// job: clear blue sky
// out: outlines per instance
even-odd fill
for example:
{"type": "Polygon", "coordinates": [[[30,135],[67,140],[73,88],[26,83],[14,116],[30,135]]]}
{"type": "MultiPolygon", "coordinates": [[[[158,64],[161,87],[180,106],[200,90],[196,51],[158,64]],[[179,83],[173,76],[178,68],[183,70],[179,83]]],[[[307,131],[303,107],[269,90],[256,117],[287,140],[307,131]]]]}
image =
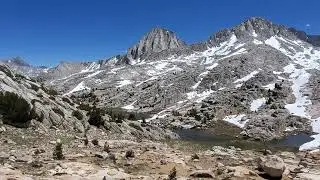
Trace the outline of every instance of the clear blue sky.
{"type": "Polygon", "coordinates": [[[123,53],[153,27],[158,26],[165,27],[176,32],[180,38],[189,43],[205,40],[212,34],[223,28],[235,26],[251,16],[261,16],[278,23],[298,28],[312,34],[320,34],[320,15],[319,10],[320,0],[217,0],[160,0],[156,1],[152,0],[0,0],[0,58],[19,56],[23,57],[27,62],[37,65],[54,65],[63,60],[70,61],[77,61],[94,60],[123,53]]]}

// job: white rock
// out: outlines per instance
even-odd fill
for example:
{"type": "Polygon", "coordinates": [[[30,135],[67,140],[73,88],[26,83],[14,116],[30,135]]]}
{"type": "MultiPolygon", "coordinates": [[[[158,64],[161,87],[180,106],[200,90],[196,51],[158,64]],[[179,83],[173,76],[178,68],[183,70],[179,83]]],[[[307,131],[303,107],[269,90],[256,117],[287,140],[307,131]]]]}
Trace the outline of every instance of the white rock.
{"type": "Polygon", "coordinates": [[[275,155],[269,155],[265,157],[260,157],[260,162],[259,164],[260,166],[269,176],[274,177],[281,177],[285,169],[285,165],[283,160],[279,157],[275,155]]]}

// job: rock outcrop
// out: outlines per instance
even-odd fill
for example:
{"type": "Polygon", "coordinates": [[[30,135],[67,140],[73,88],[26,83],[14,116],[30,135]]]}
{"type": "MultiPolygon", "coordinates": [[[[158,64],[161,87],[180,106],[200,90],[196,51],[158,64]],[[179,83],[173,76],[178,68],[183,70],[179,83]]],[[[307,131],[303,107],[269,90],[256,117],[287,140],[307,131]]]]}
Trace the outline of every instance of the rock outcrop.
{"type": "Polygon", "coordinates": [[[116,123],[109,114],[101,114],[97,112],[92,113],[88,105],[86,109],[81,108],[80,105],[74,102],[68,97],[60,95],[56,91],[38,83],[29,77],[14,73],[9,67],[0,65],[0,117],[1,122],[20,127],[28,127],[37,129],[44,131],[51,128],[65,130],[72,132],[76,132],[81,134],[85,133],[88,135],[92,132],[94,128],[90,127],[92,119],[96,118],[100,124],[93,124],[96,126],[100,126],[104,128],[104,131],[112,136],[124,139],[151,139],[155,140],[172,139],[179,138],[176,134],[168,130],[149,124],[130,121],[124,119],[116,123]],[[4,106],[13,106],[8,108],[4,106]]]}
{"type": "Polygon", "coordinates": [[[265,157],[261,157],[260,160],[259,164],[262,169],[270,176],[274,178],[278,178],[283,176],[282,175],[285,169],[285,164],[283,160],[279,157],[275,155],[269,155],[265,157]]]}
{"type": "Polygon", "coordinates": [[[174,32],[171,31],[163,28],[154,28],[138,42],[138,43],[128,50],[127,57],[130,59],[134,60],[141,59],[141,60],[146,58],[153,53],[157,53],[166,50],[181,48],[185,47],[187,45],[177,37],[174,32]]]}

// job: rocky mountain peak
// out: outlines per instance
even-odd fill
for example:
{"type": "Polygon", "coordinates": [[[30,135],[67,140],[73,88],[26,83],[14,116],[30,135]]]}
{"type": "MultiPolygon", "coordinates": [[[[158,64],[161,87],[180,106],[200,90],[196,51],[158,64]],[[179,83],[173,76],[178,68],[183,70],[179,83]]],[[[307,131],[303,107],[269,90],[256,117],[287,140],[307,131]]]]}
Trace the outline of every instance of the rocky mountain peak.
{"type": "Polygon", "coordinates": [[[211,36],[209,42],[210,44],[214,45],[218,44],[227,40],[233,35],[235,35],[238,39],[247,40],[252,38],[258,38],[267,39],[273,36],[294,37],[295,37],[294,33],[291,32],[288,27],[282,25],[276,24],[266,19],[259,17],[251,17],[240,24],[230,29],[224,29],[211,36]]]}
{"type": "Polygon", "coordinates": [[[18,66],[22,66],[31,67],[31,65],[26,62],[20,57],[16,57],[6,60],[2,61],[6,64],[8,64],[18,66]]]}
{"type": "Polygon", "coordinates": [[[153,29],[142,38],[138,43],[128,50],[127,58],[132,59],[139,59],[144,58],[153,53],[161,52],[161,51],[169,49],[173,49],[180,48],[186,46],[186,44],[177,37],[175,33],[171,31],[164,28],[160,28],[158,27],[153,29]]]}
{"type": "Polygon", "coordinates": [[[315,46],[320,46],[320,36],[318,35],[309,35],[305,32],[304,31],[300,31],[294,28],[289,28],[290,31],[295,34],[298,39],[299,37],[299,39],[307,42],[315,46]]]}

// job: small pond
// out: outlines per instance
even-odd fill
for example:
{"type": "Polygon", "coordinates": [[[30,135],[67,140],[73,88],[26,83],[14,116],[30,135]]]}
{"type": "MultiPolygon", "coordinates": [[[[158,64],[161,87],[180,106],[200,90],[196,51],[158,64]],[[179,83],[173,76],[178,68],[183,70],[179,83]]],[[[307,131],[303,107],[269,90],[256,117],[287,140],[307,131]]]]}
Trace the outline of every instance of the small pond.
{"type": "Polygon", "coordinates": [[[262,150],[266,148],[275,151],[282,150],[293,151],[297,151],[301,145],[314,139],[309,136],[310,135],[302,134],[292,135],[284,138],[280,140],[276,140],[265,143],[258,141],[247,140],[226,135],[222,134],[217,134],[211,129],[204,130],[192,129],[176,129],[175,132],[180,135],[181,139],[179,141],[175,141],[171,142],[171,145],[175,145],[177,144],[182,145],[186,148],[192,148],[205,150],[206,149],[210,149],[214,146],[221,146],[225,147],[232,146],[238,147],[242,149],[249,149],[262,150]]]}

